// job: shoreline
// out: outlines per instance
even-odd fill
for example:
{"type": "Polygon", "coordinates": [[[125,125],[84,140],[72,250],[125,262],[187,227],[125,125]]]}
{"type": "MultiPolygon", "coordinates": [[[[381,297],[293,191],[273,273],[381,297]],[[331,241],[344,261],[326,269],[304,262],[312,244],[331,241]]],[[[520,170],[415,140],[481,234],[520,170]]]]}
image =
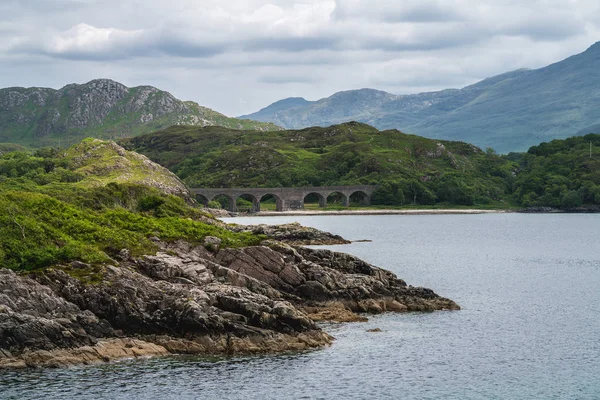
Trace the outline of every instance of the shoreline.
{"type": "Polygon", "coordinates": [[[516,213],[521,211],[511,210],[505,210],[465,209],[385,209],[378,210],[374,209],[366,209],[364,210],[326,210],[322,211],[306,210],[282,211],[262,211],[255,213],[230,213],[230,217],[253,217],[276,216],[308,216],[331,215],[439,215],[462,214],[481,214],[504,213],[516,213]]]}

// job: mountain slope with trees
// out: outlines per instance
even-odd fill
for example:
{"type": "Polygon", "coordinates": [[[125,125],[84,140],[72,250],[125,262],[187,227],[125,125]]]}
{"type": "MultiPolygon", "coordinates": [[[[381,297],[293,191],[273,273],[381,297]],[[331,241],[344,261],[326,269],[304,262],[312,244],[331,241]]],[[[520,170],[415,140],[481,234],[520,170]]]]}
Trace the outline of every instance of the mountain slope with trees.
{"type": "Polygon", "coordinates": [[[589,134],[584,136],[573,137],[563,140],[556,140],[531,147],[525,154],[512,154],[508,156],[518,164],[518,174],[514,182],[515,198],[521,204],[527,207],[536,206],[553,207],[571,209],[586,205],[600,205],[600,134],[589,134]]]}

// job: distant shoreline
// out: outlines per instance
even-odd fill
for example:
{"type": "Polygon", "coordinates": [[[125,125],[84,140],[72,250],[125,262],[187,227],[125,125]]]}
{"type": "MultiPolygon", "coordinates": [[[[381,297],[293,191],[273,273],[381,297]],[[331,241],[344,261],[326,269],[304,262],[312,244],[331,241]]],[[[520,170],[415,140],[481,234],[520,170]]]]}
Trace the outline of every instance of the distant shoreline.
{"type": "Polygon", "coordinates": [[[261,211],[257,213],[230,213],[233,217],[253,217],[276,216],[308,216],[331,215],[438,215],[461,214],[481,214],[504,213],[514,213],[519,211],[511,210],[496,210],[474,209],[385,209],[377,210],[375,209],[367,209],[363,210],[326,210],[322,211],[308,210],[282,211],[261,211]]]}

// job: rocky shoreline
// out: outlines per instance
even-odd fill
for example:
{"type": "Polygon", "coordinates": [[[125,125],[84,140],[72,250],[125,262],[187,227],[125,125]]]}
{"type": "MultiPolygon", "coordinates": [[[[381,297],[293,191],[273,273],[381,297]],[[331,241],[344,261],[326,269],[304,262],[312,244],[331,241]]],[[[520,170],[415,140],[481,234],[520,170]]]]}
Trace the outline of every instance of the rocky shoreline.
{"type": "Polygon", "coordinates": [[[314,349],[329,345],[333,339],[316,324],[320,321],[357,321],[366,319],[362,313],[456,310],[460,307],[451,300],[439,296],[429,289],[410,286],[390,272],[371,265],[353,256],[321,249],[317,250],[286,244],[313,243],[344,239],[333,235],[293,224],[283,227],[231,227],[235,230],[251,230],[266,237],[260,246],[221,249],[219,238],[207,237],[202,245],[180,241],[169,243],[155,240],[160,249],[158,254],[132,257],[126,249],[119,252],[119,259],[107,265],[90,265],[79,262],[23,273],[0,268],[0,368],[53,367],[104,362],[122,358],[172,354],[199,354],[214,355],[255,354],[314,349]]]}
{"type": "Polygon", "coordinates": [[[600,213],[600,205],[590,205],[588,206],[583,206],[574,208],[570,208],[564,209],[552,207],[528,207],[520,212],[527,213],[587,213],[600,213]]]}

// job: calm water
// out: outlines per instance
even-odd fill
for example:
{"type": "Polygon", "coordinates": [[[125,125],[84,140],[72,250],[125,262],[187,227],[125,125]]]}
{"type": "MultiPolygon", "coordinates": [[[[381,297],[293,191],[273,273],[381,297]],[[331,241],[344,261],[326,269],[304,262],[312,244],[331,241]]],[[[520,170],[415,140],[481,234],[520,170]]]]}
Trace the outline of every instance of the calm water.
{"type": "Polygon", "coordinates": [[[370,239],[374,242],[332,247],[359,256],[374,264],[390,269],[411,284],[430,287],[440,294],[452,298],[463,307],[463,311],[426,314],[390,314],[374,317],[367,323],[333,325],[326,328],[338,339],[332,347],[318,351],[280,356],[209,360],[179,357],[121,362],[107,365],[56,370],[40,370],[0,373],[0,397],[17,399],[42,398],[112,399],[119,398],[146,399],[471,399],[600,399],[600,215],[542,215],[494,214],[489,215],[276,217],[227,220],[242,223],[279,223],[295,221],[343,235],[349,239],[370,239]],[[380,327],[382,333],[370,333],[365,330],[380,327]]]}

